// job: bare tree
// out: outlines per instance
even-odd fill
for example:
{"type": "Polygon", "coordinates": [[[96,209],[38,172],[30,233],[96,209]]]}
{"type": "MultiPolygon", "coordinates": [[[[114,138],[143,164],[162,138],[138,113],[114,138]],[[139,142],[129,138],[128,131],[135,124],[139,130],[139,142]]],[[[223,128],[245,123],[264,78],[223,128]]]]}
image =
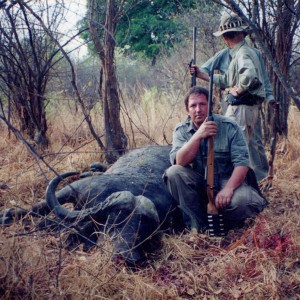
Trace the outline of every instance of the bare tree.
{"type": "Polygon", "coordinates": [[[120,18],[123,7],[122,6],[117,6],[115,0],[107,0],[105,8],[103,6],[105,13],[105,19],[103,28],[99,22],[99,1],[89,0],[88,2],[89,18],[89,26],[91,35],[99,58],[101,63],[103,74],[103,88],[100,86],[100,91],[102,98],[104,117],[104,121],[106,141],[106,153],[105,155],[107,162],[112,163],[122,154],[123,154],[127,146],[127,138],[124,133],[120,120],[120,101],[118,91],[118,85],[116,77],[116,73],[114,57],[115,41],[114,36],[118,19],[120,18]],[[105,32],[102,34],[99,33],[100,30],[105,32]]]}
{"type": "MultiPolygon", "coordinates": [[[[42,29],[40,25],[27,10],[22,1],[14,1],[5,8],[0,11],[1,16],[0,27],[0,64],[1,68],[0,77],[0,87],[2,93],[8,101],[8,115],[12,114],[14,124],[19,123],[20,131],[25,133],[40,146],[45,147],[48,145],[48,139],[46,135],[47,129],[47,124],[45,108],[48,103],[45,96],[48,80],[54,65],[62,59],[58,48],[49,38],[42,29]]],[[[36,3],[36,8],[43,18],[47,19],[49,31],[57,32],[57,28],[63,15],[60,6],[52,7],[51,16],[49,16],[50,10],[40,6],[36,3]]]]}
{"type": "MultiPolygon", "coordinates": [[[[18,38],[15,46],[14,40],[7,39],[7,46],[14,45],[13,51],[9,52],[9,47],[0,48],[0,57],[3,56],[3,65],[0,60],[0,68],[8,74],[13,73],[16,77],[16,83],[12,81],[9,87],[9,80],[6,80],[6,74],[0,74],[0,119],[6,124],[8,128],[26,147],[36,160],[41,170],[40,161],[56,174],[56,172],[43,158],[39,151],[32,146],[23,135],[26,130],[21,127],[22,132],[15,126],[19,122],[23,122],[23,112],[20,116],[15,111],[18,107],[11,109],[14,100],[24,97],[23,93],[27,92],[27,85],[16,85],[23,79],[26,83],[31,82],[34,88],[39,82],[29,81],[26,76],[31,76],[39,67],[45,72],[37,73],[37,79],[43,80],[44,88],[41,92],[46,93],[46,86],[51,76],[57,75],[54,71],[58,70],[57,65],[63,58],[70,68],[71,83],[75,92],[75,96],[82,109],[84,115],[84,119],[87,123],[91,132],[101,149],[105,149],[100,137],[96,133],[92,124],[89,112],[91,108],[84,103],[77,85],[76,74],[73,64],[68,52],[65,48],[74,38],[82,33],[81,31],[72,36],[68,37],[68,40],[61,43],[61,35],[55,26],[51,26],[52,24],[59,25],[65,9],[64,4],[56,2],[54,6],[47,6],[42,8],[36,5],[46,3],[41,1],[31,2],[25,2],[21,0],[10,1],[11,4],[6,7],[5,14],[10,13],[10,15],[15,17],[11,23],[5,23],[6,27],[0,26],[0,40],[3,33],[6,38],[6,30],[10,33],[9,29],[13,28],[11,35],[18,38]],[[26,49],[21,47],[27,40],[34,41],[26,46],[35,50],[36,57],[32,58],[29,52],[28,56],[19,57],[19,52],[27,54],[26,49]],[[23,19],[18,19],[20,11],[22,17],[25,14],[29,24],[33,26],[35,30],[26,27],[27,23],[22,23],[23,19]],[[40,39],[31,39],[26,36],[27,30],[33,31],[33,37],[40,37],[40,39]],[[11,60],[14,63],[6,69],[3,68],[6,62],[11,60]],[[14,121],[10,120],[10,115],[12,111],[14,121]],[[36,59],[36,64],[30,64],[33,59],[36,59]],[[18,61],[26,58],[28,61],[18,61]],[[22,67],[25,63],[24,72],[22,67]],[[34,42],[41,43],[36,45],[34,42]],[[48,49],[45,45],[49,45],[48,49]],[[44,57],[41,53],[45,53],[44,57]],[[16,69],[12,68],[16,65],[16,69]]],[[[45,109],[47,104],[45,95],[43,93],[42,102],[37,104],[43,107],[45,122],[46,118],[45,109]]],[[[32,103],[25,103],[25,110],[28,106],[31,108],[32,103]]],[[[5,1],[2,7],[0,1],[0,9],[4,7],[9,1],[5,1]]],[[[37,92],[34,89],[29,91],[37,92]]],[[[25,93],[25,100],[28,100],[25,93]]],[[[29,115],[30,122],[32,115],[29,115]]],[[[64,63],[63,67],[67,66],[64,63]]],[[[39,94],[34,96],[41,96],[39,94]]]]}

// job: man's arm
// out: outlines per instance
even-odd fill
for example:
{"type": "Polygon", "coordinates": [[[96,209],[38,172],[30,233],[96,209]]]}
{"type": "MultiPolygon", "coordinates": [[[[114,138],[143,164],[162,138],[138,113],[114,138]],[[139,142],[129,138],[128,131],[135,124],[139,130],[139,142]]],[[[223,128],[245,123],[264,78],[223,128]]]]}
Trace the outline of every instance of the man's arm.
{"type": "Polygon", "coordinates": [[[189,141],[188,141],[177,151],[176,156],[176,164],[183,166],[186,166],[192,162],[196,155],[199,149],[200,141],[208,137],[215,136],[217,132],[217,126],[215,122],[211,121],[204,121],[189,141]]]}
{"type": "Polygon", "coordinates": [[[275,103],[275,102],[273,94],[273,90],[265,64],[260,51],[258,50],[259,49],[253,48],[255,51],[259,59],[261,65],[261,69],[262,73],[266,96],[266,101],[271,104],[275,103]]]}
{"type": "Polygon", "coordinates": [[[201,71],[208,74],[212,68],[213,65],[214,67],[214,69],[220,71],[222,75],[223,74],[227,72],[229,64],[229,48],[226,48],[216,53],[213,57],[208,60],[203,64],[200,67],[200,71],[201,71]]]}
{"type": "Polygon", "coordinates": [[[229,146],[232,164],[234,169],[229,179],[221,190],[217,195],[215,200],[217,208],[225,208],[230,202],[234,192],[244,181],[246,176],[249,169],[250,162],[249,161],[249,154],[247,145],[245,137],[242,130],[235,122],[231,121],[233,126],[227,129],[230,133],[229,137],[230,142],[229,146]]]}
{"type": "Polygon", "coordinates": [[[240,186],[244,181],[246,176],[249,169],[248,167],[244,166],[236,166],[231,176],[224,187],[217,195],[215,200],[216,206],[219,209],[225,208],[230,202],[233,195],[234,190],[240,186]]]}
{"type": "MultiPolygon", "coordinates": [[[[190,67],[190,71],[191,75],[195,73],[196,77],[205,81],[209,81],[209,73],[213,66],[214,70],[216,70],[220,71],[221,75],[227,72],[229,64],[229,48],[226,48],[218,52],[211,58],[207,61],[199,68],[199,67],[195,65],[191,65],[190,67]]],[[[219,81],[214,80],[214,83],[217,83],[219,81]]],[[[214,75],[217,76],[219,75],[214,75]]]]}
{"type": "Polygon", "coordinates": [[[191,65],[190,69],[190,73],[191,75],[195,74],[197,78],[201,79],[205,81],[209,81],[209,74],[206,73],[200,70],[198,66],[195,65],[191,65]]]}

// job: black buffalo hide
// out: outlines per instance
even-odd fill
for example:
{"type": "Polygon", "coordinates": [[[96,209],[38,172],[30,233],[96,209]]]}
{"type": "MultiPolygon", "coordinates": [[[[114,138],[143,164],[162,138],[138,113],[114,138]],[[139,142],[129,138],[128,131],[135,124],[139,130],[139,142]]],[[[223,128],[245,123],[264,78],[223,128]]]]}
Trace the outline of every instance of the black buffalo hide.
{"type": "MultiPolygon", "coordinates": [[[[168,230],[177,230],[183,228],[181,216],[173,199],[169,193],[162,179],[163,172],[170,166],[169,157],[170,146],[148,146],[133,150],[122,157],[105,172],[101,175],[95,175],[77,180],[66,186],[60,190],[56,191],[58,184],[65,178],[77,174],[73,172],[65,173],[55,178],[49,183],[46,193],[46,200],[33,207],[29,213],[47,215],[52,211],[57,219],[50,221],[51,225],[58,224],[65,230],[72,228],[67,244],[71,248],[83,242],[86,249],[96,245],[100,232],[106,233],[113,238],[115,254],[120,255],[129,263],[136,263],[143,260],[145,252],[158,242],[163,231],[168,230]],[[67,203],[72,203],[75,208],[71,211],[61,205],[67,203]]],[[[20,209],[15,211],[8,210],[0,214],[0,223],[10,223],[16,215],[23,215],[29,211],[20,209]]],[[[48,227],[50,222],[43,222],[48,227]]]]}

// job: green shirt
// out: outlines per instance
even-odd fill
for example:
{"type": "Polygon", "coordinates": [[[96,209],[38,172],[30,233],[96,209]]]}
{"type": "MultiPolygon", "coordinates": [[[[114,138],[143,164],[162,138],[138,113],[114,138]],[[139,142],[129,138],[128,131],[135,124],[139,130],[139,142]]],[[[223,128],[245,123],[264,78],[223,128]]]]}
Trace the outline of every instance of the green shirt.
{"type": "Polygon", "coordinates": [[[228,68],[224,74],[218,74],[214,75],[214,81],[215,85],[223,89],[235,86],[236,85],[244,90],[248,91],[253,95],[258,96],[261,98],[266,98],[266,94],[265,90],[262,66],[258,56],[255,50],[247,45],[246,41],[244,40],[233,48],[229,50],[229,62],[228,68]]]}
{"type": "MultiPolygon", "coordinates": [[[[229,64],[231,59],[230,55],[230,51],[229,47],[217,52],[217,53],[199,68],[204,72],[209,74],[212,65],[216,60],[218,57],[218,61],[214,66],[216,70],[220,71],[221,74],[225,74],[227,72],[229,64]]],[[[256,53],[260,62],[261,66],[263,80],[264,88],[265,88],[266,100],[269,101],[274,100],[273,91],[271,83],[262,57],[261,53],[258,49],[254,48],[252,48],[256,53]]]]}
{"type": "MultiPolygon", "coordinates": [[[[217,123],[217,134],[214,138],[214,173],[223,178],[230,178],[234,168],[238,166],[245,166],[249,167],[249,155],[247,145],[242,131],[235,121],[220,115],[213,114],[214,121],[217,123]]],[[[192,136],[197,130],[189,117],[185,122],[177,125],[173,133],[173,141],[170,157],[171,164],[176,164],[176,153],[192,136]]],[[[205,174],[206,158],[207,160],[206,149],[206,143],[202,140],[197,154],[191,165],[198,172],[203,175],[205,174]]]]}

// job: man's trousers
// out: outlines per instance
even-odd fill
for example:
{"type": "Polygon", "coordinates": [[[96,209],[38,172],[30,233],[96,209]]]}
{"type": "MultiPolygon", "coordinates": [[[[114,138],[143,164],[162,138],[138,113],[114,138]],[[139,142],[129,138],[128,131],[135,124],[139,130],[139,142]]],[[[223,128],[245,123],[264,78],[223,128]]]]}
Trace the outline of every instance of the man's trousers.
{"type": "MultiPolygon", "coordinates": [[[[195,229],[199,232],[202,232],[206,230],[207,222],[207,215],[206,211],[207,207],[207,200],[204,181],[202,176],[190,167],[183,167],[179,165],[174,165],[168,168],[163,176],[163,178],[173,198],[177,201],[178,205],[182,212],[184,221],[186,226],[191,229],[195,229]]],[[[259,214],[267,204],[266,200],[258,194],[256,190],[244,182],[244,183],[235,190],[230,203],[226,208],[220,211],[224,217],[224,221],[228,229],[243,225],[241,224],[248,218],[252,218],[259,214]]],[[[221,188],[225,186],[227,179],[221,181],[221,188]]]]}

